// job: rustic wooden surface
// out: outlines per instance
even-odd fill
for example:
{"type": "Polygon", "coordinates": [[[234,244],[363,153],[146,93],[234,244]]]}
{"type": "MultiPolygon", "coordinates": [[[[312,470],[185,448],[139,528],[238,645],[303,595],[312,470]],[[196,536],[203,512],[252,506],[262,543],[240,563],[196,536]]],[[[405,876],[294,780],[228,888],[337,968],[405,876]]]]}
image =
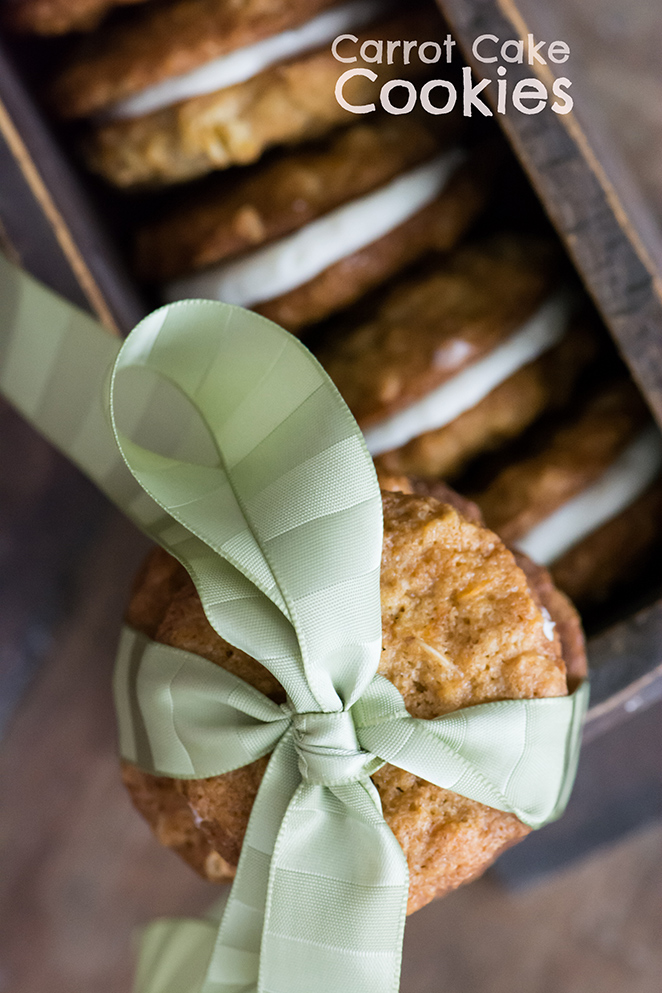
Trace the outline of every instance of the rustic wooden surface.
{"type": "Polygon", "coordinates": [[[658,601],[630,618],[615,625],[603,633],[592,638],[589,644],[592,685],[590,710],[584,727],[584,743],[590,742],[620,723],[629,716],[654,704],[662,699],[662,602],[658,601]]]}
{"type": "Polygon", "coordinates": [[[110,507],[103,512],[97,539],[89,545],[77,578],[74,599],[25,702],[14,717],[0,753],[0,881],[0,992],[5,993],[128,992],[131,968],[131,934],[134,926],[160,914],[193,913],[206,909],[217,890],[197,878],[179,859],[156,843],[140,817],[132,809],[119,778],[110,682],[119,624],[133,573],[145,552],[146,540],[110,507]]]}
{"type": "Polygon", "coordinates": [[[592,141],[601,133],[601,144],[615,151],[630,173],[630,180],[641,200],[647,216],[638,215],[648,249],[657,256],[659,267],[662,272],[662,258],[658,254],[661,242],[662,212],[662,76],[660,70],[660,53],[662,49],[662,18],[659,5],[655,0],[582,0],[562,0],[541,4],[539,0],[519,0],[518,4],[526,20],[548,39],[561,37],[571,45],[571,56],[568,66],[579,101],[586,109],[582,116],[592,125],[592,141]]]}

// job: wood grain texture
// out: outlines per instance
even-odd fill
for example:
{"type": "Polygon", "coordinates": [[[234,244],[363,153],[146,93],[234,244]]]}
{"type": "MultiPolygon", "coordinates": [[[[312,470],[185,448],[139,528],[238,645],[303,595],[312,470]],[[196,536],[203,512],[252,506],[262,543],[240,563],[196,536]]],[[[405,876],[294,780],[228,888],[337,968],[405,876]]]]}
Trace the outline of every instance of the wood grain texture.
{"type": "Polygon", "coordinates": [[[627,189],[626,199],[629,214],[636,213],[632,219],[657,264],[658,270],[662,269],[662,172],[659,167],[662,156],[662,76],[660,72],[660,50],[662,46],[662,19],[655,0],[584,0],[559,0],[543,5],[537,0],[518,0],[518,6],[536,34],[547,39],[561,38],[569,44],[571,53],[567,67],[581,112],[581,120],[602,163],[611,172],[615,170],[614,185],[619,189],[627,189]]]}
{"type": "MultiPolygon", "coordinates": [[[[506,115],[496,115],[576,265],[588,289],[612,331],[624,357],[658,420],[662,423],[662,279],[654,261],[628,215],[627,190],[616,190],[592,147],[576,111],[564,116],[553,113],[549,103],[541,113],[531,117],[511,109],[506,115]]],[[[488,32],[503,40],[525,36],[530,29],[515,0],[442,0],[441,7],[478,78],[496,79],[497,63],[481,64],[472,59],[471,46],[475,38],[488,32]]],[[[508,75],[511,85],[540,71],[540,77],[549,84],[552,78],[549,66],[509,65],[508,75]]]]}
{"type": "MultiPolygon", "coordinates": [[[[38,244],[38,230],[42,229],[49,248],[49,262],[36,273],[52,287],[77,302],[82,295],[84,303],[108,328],[127,333],[146,312],[124,271],[123,267],[72,167],[61,151],[20,79],[4,47],[0,43],[0,140],[6,146],[3,155],[11,154],[20,173],[12,177],[16,194],[34,219],[30,229],[34,244],[38,244]],[[72,291],[72,275],[80,289],[72,291]],[[63,282],[61,272],[70,272],[63,282]]],[[[24,234],[18,225],[16,233],[8,231],[11,241],[19,241],[24,234]]]]}

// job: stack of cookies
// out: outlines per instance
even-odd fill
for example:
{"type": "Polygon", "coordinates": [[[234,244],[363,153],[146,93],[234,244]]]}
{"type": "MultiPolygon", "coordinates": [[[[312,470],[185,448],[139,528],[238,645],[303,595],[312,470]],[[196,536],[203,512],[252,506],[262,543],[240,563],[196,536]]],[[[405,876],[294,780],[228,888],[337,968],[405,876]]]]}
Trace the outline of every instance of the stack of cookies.
{"type": "Polygon", "coordinates": [[[358,105],[377,100],[378,87],[391,80],[449,77],[458,67],[445,61],[446,28],[431,1],[408,5],[395,0],[135,0],[13,0],[6,15],[13,28],[44,33],[88,30],[51,83],[48,99],[59,118],[83,122],[82,152],[88,166],[114,186],[150,202],[154,189],[165,189],[134,236],[134,272],[162,302],[201,296],[250,307],[311,342],[357,418],[381,473],[414,479],[419,490],[450,478],[474,497],[491,527],[551,567],[558,582],[582,603],[602,598],[637,570],[658,540],[660,441],[631,382],[599,383],[607,337],[568,274],[554,237],[530,224],[505,225],[495,207],[501,197],[503,146],[478,123],[458,113],[395,112],[351,113],[337,99],[334,85],[347,65],[334,56],[333,41],[341,35],[358,74],[348,82],[345,98],[358,105]],[[437,64],[410,55],[425,40],[438,47],[437,64]],[[489,452],[504,453],[487,475],[473,472],[489,452]]]}
{"type": "Polygon", "coordinates": [[[202,297],[248,306],[297,334],[352,304],[430,252],[453,248],[485,203],[489,186],[490,165],[466,156],[454,142],[458,128],[454,119],[435,129],[422,119],[386,116],[369,123],[356,123],[333,133],[324,141],[298,149],[210,186],[139,233],[136,263],[144,277],[162,283],[165,300],[202,297]]]}
{"type": "MultiPolygon", "coordinates": [[[[553,587],[546,572],[520,556],[517,561],[493,533],[481,524],[476,508],[446,488],[443,500],[383,491],[385,527],[381,577],[383,644],[379,672],[398,688],[410,713],[425,720],[474,704],[497,700],[565,695],[585,675],[586,663],[579,620],[569,601],[553,587]]],[[[410,913],[482,873],[498,854],[530,833],[514,814],[502,812],[433,785],[389,764],[372,776],[381,797],[385,818],[401,844],[409,864],[410,884],[408,909],[410,913]]],[[[178,780],[150,775],[125,762],[123,776],[134,802],[164,844],[174,849],[205,877],[220,882],[233,876],[252,806],[268,761],[268,756],[234,772],[202,780],[178,780]]],[[[274,676],[249,656],[224,642],[207,621],[196,590],[184,569],[165,552],[155,548],[138,576],[128,614],[129,623],[155,640],[193,652],[243,678],[278,703],[284,701],[284,692],[274,676]]]]}
{"type": "MultiPolygon", "coordinates": [[[[117,188],[132,191],[174,189],[173,203],[161,201],[155,219],[137,233],[134,269],[166,301],[199,295],[251,307],[298,333],[352,304],[428,254],[445,252],[458,242],[487,202],[498,155],[493,142],[471,151],[463,146],[463,119],[457,114],[353,114],[339,104],[334,87],[345,65],[334,57],[330,45],[338,35],[355,41],[356,52],[374,37],[394,49],[379,65],[380,84],[395,77],[432,75],[431,65],[402,53],[402,38],[442,39],[442,23],[432,3],[406,7],[395,0],[245,0],[228,6],[215,0],[153,1],[91,34],[69,58],[48,92],[55,111],[62,119],[85,121],[83,144],[85,163],[117,188]],[[202,186],[189,181],[209,177],[202,186]]],[[[353,103],[365,103],[374,84],[360,72],[374,64],[369,45],[343,95],[353,103]]]]}
{"type": "Polygon", "coordinates": [[[346,333],[326,334],[318,353],[364,430],[367,444],[381,473],[412,478],[418,492],[434,493],[439,480],[451,479],[478,504],[488,525],[510,544],[550,568],[556,584],[582,606],[603,602],[638,575],[659,548],[662,501],[662,436],[624,367],[610,356],[604,332],[577,290],[563,283],[552,244],[535,237],[502,233],[461,245],[428,270],[407,279],[384,295],[366,321],[359,321],[346,333]]]}

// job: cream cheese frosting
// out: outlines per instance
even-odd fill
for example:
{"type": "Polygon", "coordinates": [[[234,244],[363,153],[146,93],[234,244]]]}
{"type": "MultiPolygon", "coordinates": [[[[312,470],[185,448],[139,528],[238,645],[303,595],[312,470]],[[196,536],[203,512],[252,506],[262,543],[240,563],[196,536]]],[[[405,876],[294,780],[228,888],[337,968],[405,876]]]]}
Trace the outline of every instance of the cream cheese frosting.
{"type": "Polygon", "coordinates": [[[338,35],[367,24],[385,10],[386,5],[378,0],[353,0],[336,8],[326,11],[300,26],[277,34],[212,60],[187,73],[169,78],[117,103],[104,113],[104,119],[115,120],[141,116],[190,98],[214,92],[249,79],[273,65],[331,42],[338,35]]]}
{"type": "Polygon", "coordinates": [[[624,510],[642,494],[654,480],[662,467],[662,436],[655,425],[651,425],[638,435],[595,483],[567,502],[530,530],[516,545],[520,550],[543,565],[550,565],[571,548],[624,510]]]}
{"type": "Polygon", "coordinates": [[[407,408],[392,415],[364,432],[367,447],[373,456],[398,448],[423,433],[441,428],[475,406],[502,382],[559,342],[565,333],[574,304],[574,295],[566,290],[561,290],[546,300],[530,319],[503,343],[407,408]]]}
{"type": "Polygon", "coordinates": [[[464,158],[464,152],[458,148],[439,155],[425,163],[398,176],[385,185],[330,212],[280,240],[249,253],[234,261],[213,266],[198,273],[172,281],[165,288],[165,298],[168,302],[189,298],[207,298],[244,306],[252,306],[282,295],[311,280],[333,264],[372,243],[398,226],[437,197],[443,190],[454,170],[464,158]]]}

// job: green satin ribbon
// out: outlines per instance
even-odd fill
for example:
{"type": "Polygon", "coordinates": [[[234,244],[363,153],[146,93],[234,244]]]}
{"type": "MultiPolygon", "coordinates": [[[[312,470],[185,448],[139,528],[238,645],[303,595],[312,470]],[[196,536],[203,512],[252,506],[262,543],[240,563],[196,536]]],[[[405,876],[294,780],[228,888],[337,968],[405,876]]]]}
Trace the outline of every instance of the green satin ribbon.
{"type": "Polygon", "coordinates": [[[382,534],[381,501],[375,473],[358,427],[327,375],[299,341],[259,316],[219,303],[191,301],[163,308],[141,322],[121,348],[98,325],[5,262],[0,262],[5,332],[0,343],[0,388],[37,427],[82,467],[129,516],[185,565],[198,589],[207,617],[219,634],[263,663],[286,688],[288,703],[280,707],[242,681],[200,657],[161,645],[127,629],[122,638],[115,681],[122,755],[148,771],[179,778],[216,776],[273,752],[253,808],[233,888],[219,929],[211,922],[160,922],[147,931],[135,989],[141,993],[389,993],[397,988],[408,884],[406,860],[382,815],[378,793],[368,777],[386,761],[495,808],[512,811],[535,828],[560,814],[574,778],[587,686],[569,697],[487,703],[426,722],[409,717],[397,689],[376,674],[381,646],[379,579],[382,534]]]}

